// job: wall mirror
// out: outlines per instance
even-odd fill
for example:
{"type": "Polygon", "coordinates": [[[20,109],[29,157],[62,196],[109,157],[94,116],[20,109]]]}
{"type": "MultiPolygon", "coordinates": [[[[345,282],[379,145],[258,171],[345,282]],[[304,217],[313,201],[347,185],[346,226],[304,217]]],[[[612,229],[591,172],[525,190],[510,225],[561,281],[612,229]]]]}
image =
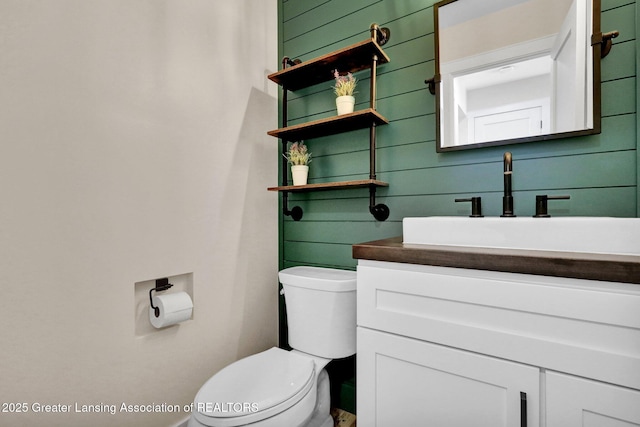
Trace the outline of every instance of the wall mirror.
{"type": "MultiPolygon", "coordinates": [[[[437,151],[448,151],[600,133],[600,55],[606,49],[600,30],[600,0],[443,0],[434,5],[436,52],[436,74],[429,85],[436,95],[437,133],[437,151]]],[[[614,33],[606,34],[607,52],[614,33]]]]}

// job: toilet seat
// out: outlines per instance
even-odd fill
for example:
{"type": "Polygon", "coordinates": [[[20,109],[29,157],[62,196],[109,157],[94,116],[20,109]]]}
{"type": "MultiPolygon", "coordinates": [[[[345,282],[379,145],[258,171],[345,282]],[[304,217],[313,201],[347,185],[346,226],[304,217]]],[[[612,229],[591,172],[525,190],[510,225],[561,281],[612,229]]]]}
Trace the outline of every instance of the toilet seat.
{"type": "Polygon", "coordinates": [[[315,365],[313,359],[274,347],[261,353],[240,360],[224,368],[205,383],[198,393],[194,401],[194,415],[199,422],[209,426],[232,427],[254,423],[278,414],[290,408],[301,400],[315,384],[315,365]]]}

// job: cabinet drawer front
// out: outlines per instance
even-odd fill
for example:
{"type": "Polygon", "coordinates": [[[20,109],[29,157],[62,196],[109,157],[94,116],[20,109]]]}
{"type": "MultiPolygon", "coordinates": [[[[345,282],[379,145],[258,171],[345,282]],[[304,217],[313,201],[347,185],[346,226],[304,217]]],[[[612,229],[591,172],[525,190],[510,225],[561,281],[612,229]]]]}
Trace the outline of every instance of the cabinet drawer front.
{"type": "Polygon", "coordinates": [[[634,285],[459,269],[367,261],[358,265],[358,325],[539,366],[640,389],[640,288],[634,285]]]}
{"type": "Polygon", "coordinates": [[[512,427],[521,425],[521,393],[525,393],[527,425],[536,427],[539,423],[539,394],[540,374],[537,368],[453,349],[363,328],[358,328],[358,402],[358,424],[368,426],[461,426],[512,427]]]}

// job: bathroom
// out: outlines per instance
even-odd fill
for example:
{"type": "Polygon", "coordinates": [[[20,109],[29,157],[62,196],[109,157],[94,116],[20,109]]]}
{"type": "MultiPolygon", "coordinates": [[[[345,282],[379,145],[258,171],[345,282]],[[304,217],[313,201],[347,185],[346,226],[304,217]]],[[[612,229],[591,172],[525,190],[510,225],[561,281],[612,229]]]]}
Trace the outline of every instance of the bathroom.
{"type": "MultiPolygon", "coordinates": [[[[277,271],[301,264],[354,270],[353,244],[402,234],[402,218],[410,216],[468,216],[469,205],[454,202],[454,198],[482,196],[485,216],[499,216],[502,208],[502,154],[513,152],[515,213],[521,216],[533,215],[535,194],[570,194],[572,199],[549,205],[553,216],[638,217],[637,43],[638,8],[635,0],[602,0],[602,29],[621,31],[609,56],[602,61],[602,131],[599,135],[444,153],[435,150],[435,100],[423,83],[434,74],[433,0],[353,1],[248,0],[229,2],[110,1],[37,1],[7,0],[0,2],[2,102],[0,172],[0,271],[3,277],[0,402],[8,407],[0,415],[1,425],[178,426],[186,420],[185,408],[208,377],[236,360],[276,345],[285,332],[279,325],[277,271]],[[378,178],[391,184],[377,193],[378,200],[390,207],[387,221],[376,221],[369,212],[367,190],[333,191],[296,195],[289,200],[305,212],[300,222],[282,215],[278,195],[265,189],[278,183],[279,143],[265,132],[278,127],[278,87],[265,77],[278,70],[283,55],[298,55],[303,61],[366,38],[372,21],[391,28],[392,35],[385,49],[392,61],[379,69],[378,108],[391,122],[378,130],[378,178]],[[194,300],[193,318],[175,327],[153,331],[140,324],[145,301],[141,287],[160,277],[176,277],[194,300]],[[122,405],[160,405],[157,411],[120,411],[122,405]]],[[[308,144],[313,154],[310,179],[367,176],[368,133],[354,132],[334,143],[308,144]]],[[[294,119],[306,120],[325,110],[332,96],[329,86],[320,106],[293,99],[305,113],[294,119]]]]}

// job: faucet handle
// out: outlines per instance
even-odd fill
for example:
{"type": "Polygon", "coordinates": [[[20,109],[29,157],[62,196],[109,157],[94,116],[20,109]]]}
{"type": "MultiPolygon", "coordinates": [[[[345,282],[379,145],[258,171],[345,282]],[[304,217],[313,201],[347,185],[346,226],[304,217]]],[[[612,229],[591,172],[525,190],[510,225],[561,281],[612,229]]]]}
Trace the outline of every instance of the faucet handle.
{"type": "Polygon", "coordinates": [[[546,218],[550,217],[547,210],[548,206],[548,200],[557,200],[570,199],[569,195],[552,196],[544,195],[536,195],[536,214],[532,217],[537,218],[546,218]]]}
{"type": "Polygon", "coordinates": [[[470,217],[475,218],[483,217],[482,212],[481,201],[481,197],[473,197],[469,198],[463,198],[455,199],[455,202],[471,202],[472,208],[472,212],[470,216],[470,217]]]}

